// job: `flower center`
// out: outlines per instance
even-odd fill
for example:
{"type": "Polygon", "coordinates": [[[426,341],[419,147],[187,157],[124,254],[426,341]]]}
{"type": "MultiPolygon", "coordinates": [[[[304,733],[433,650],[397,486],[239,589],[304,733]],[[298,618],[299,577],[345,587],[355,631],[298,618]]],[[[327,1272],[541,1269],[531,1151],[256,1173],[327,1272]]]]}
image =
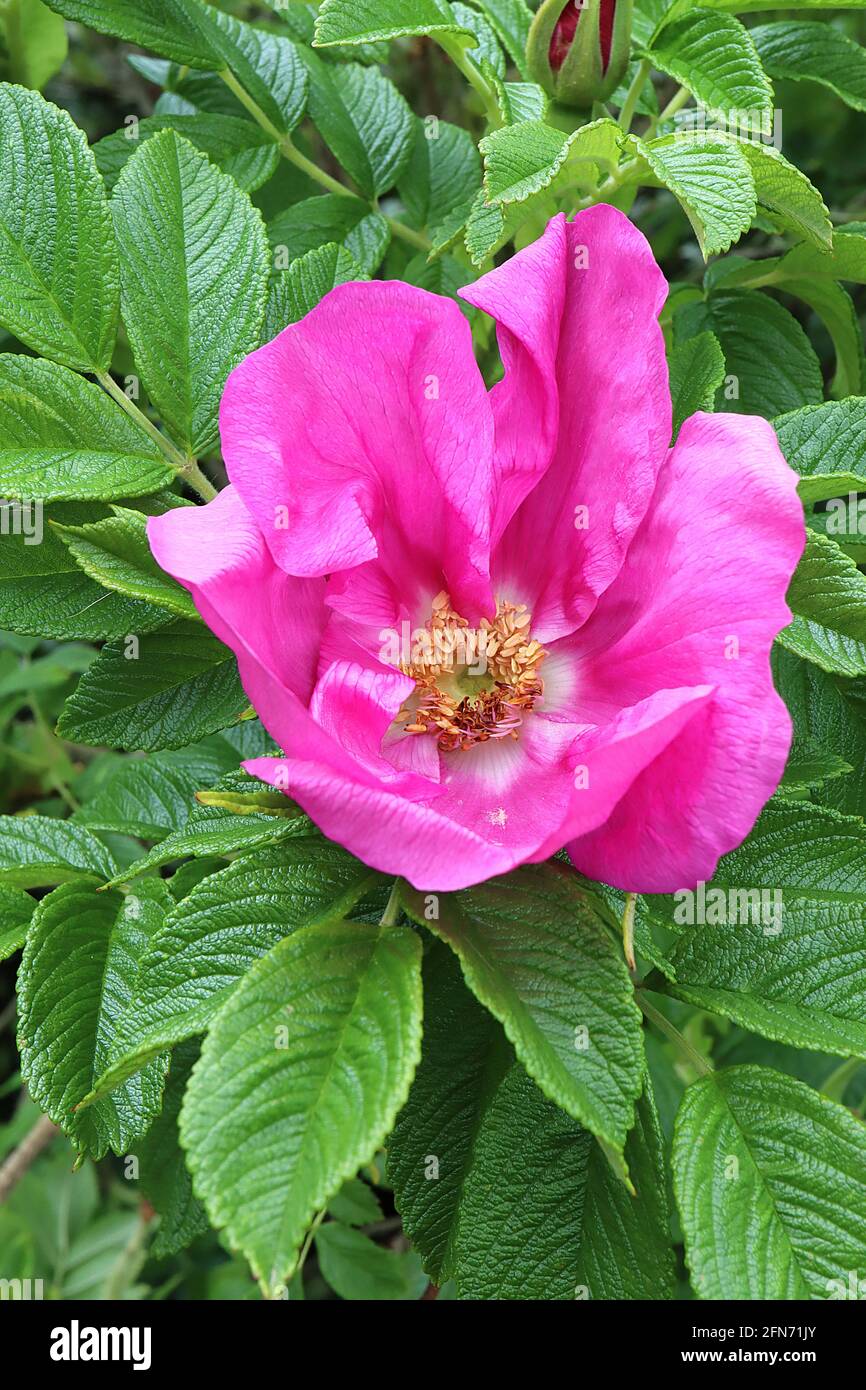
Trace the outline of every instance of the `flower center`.
{"type": "Polygon", "coordinates": [[[415,632],[410,662],[401,668],[417,682],[409,704],[398,712],[397,719],[410,734],[434,734],[441,751],[467,750],[478,743],[505,737],[517,738],[522,719],[544,692],[538,670],[546,654],[539,642],[530,638],[530,616],[525,606],[499,601],[495,618],[474,628],[452,609],[449,595],[443,591],[433,600],[431,617],[425,628],[415,632]]]}

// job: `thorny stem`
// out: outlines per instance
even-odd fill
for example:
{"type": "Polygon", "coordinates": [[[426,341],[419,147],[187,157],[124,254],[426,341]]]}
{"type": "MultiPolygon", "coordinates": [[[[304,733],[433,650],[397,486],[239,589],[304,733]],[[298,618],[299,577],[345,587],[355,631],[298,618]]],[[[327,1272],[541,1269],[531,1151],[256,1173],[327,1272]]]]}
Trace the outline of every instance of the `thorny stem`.
{"type": "Polygon", "coordinates": [[[686,1060],[702,1075],[711,1074],[714,1069],[711,1062],[697,1051],[679,1031],[646,997],[641,990],[635,990],[636,1001],[647,1019],[672,1043],[686,1060]]]}
{"type": "Polygon", "coordinates": [[[42,1115],[23,1140],[0,1167],[0,1206],[5,1201],[36,1159],[61,1131],[48,1116],[42,1115]]]}
{"type": "Polygon", "coordinates": [[[184,455],[152,422],[115,382],[108,372],[96,372],[96,378],[106,391],[137,424],[152,438],[176,472],[195,490],[204,501],[209,501],[217,496],[217,491],[198,466],[195,459],[184,455]]]}
{"type": "Polygon", "coordinates": [[[501,115],[495,91],[480,69],[468,56],[459,38],[450,39],[441,35],[438,43],[481,98],[490,128],[495,129],[501,125],[501,115]]]}
{"type": "MultiPolygon", "coordinates": [[[[220,74],[224,82],[258,124],[275,142],[282,156],[312,180],[331,193],[350,198],[358,196],[352,190],[320,168],[299,150],[288,134],[281,133],[229,69],[223,69],[220,74]]],[[[396,218],[388,216],[387,220],[394,234],[423,250],[429,250],[431,243],[423,234],[414,230],[396,218]]]]}

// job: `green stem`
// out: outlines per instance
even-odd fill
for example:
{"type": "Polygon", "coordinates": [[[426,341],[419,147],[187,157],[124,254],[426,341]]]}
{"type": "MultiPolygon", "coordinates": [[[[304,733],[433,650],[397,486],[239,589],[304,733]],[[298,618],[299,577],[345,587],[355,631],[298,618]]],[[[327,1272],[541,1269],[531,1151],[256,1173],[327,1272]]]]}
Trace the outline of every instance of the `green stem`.
{"type": "Polygon", "coordinates": [[[711,1074],[714,1070],[711,1062],[697,1051],[679,1031],[646,997],[641,990],[635,990],[636,1001],[647,1019],[672,1043],[686,1060],[702,1075],[711,1074]]]}
{"type": "Polygon", "coordinates": [[[108,372],[96,372],[96,377],[105,390],[117,403],[149,436],[157,445],[173,468],[206,502],[217,496],[217,491],[199,468],[195,459],[185,455],[152,422],[115,382],[108,372]]]}
{"type": "Polygon", "coordinates": [[[593,193],[578,201],[575,206],[576,210],[581,210],[606,200],[612,195],[631,183],[640,182],[640,160],[633,159],[628,161],[606,179],[593,193]]]}
{"type": "Polygon", "coordinates": [[[647,58],[640,62],[634,78],[628,90],[618,118],[618,123],[623,131],[627,133],[630,129],[634,116],[637,104],[652,67],[651,63],[647,58]]]}
{"type": "Polygon", "coordinates": [[[681,86],[659,115],[651,119],[643,138],[650,139],[654,134],[659,125],[672,118],[688,101],[693,95],[688,88],[681,86]]]}
{"type": "Polygon", "coordinates": [[[822,1086],[821,1091],[826,1097],[837,1102],[842,1103],[844,1095],[850,1081],[864,1064],[862,1059],[854,1057],[846,1059],[832,1071],[822,1086]]]}
{"type": "Polygon", "coordinates": [[[475,62],[469,57],[463,45],[458,38],[453,38],[440,34],[438,42],[443,50],[481,98],[490,128],[495,129],[502,125],[501,115],[495,91],[475,62]]]}
{"type": "Polygon", "coordinates": [[[380,922],[380,926],[391,926],[395,925],[399,918],[401,909],[400,898],[400,881],[398,878],[393,884],[386,907],[380,922]]]}
{"type": "MultiPolygon", "coordinates": [[[[358,196],[355,192],[320,168],[299,150],[288,134],[281,133],[229,69],[223,69],[219,75],[260,127],[274,140],[282,156],[319,186],[336,195],[351,198],[358,196]]],[[[387,220],[394,234],[423,250],[430,250],[430,240],[395,218],[388,216],[387,220]]]]}

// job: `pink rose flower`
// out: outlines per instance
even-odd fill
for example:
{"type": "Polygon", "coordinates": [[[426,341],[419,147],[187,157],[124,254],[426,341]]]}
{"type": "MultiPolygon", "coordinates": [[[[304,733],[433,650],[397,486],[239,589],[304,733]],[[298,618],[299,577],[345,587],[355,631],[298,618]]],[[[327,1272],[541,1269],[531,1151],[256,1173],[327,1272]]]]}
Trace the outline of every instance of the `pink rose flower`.
{"type": "Polygon", "coordinates": [[[247,761],[246,770],[294,797],[324,833],[376,868],[430,890],[456,890],[567,848],[577,869],[623,889],[665,893],[711,878],[718,857],[742,842],[783,773],[791,722],[770,678],[772,639],[791,619],[784,595],[805,541],[795,479],[766,420],[732,414],[695,414],[671,449],[671,402],[659,313],[668,288],[643,236],[618,210],[597,205],[569,222],[556,216],[540,239],[461,293],[496,320],[505,378],[488,393],[474,359],[469,324],[453,302],[399,282],[352,283],[335,288],[307,317],[246,358],[230,375],[221,403],[221,435],[231,485],[206,507],[176,509],[148,522],[158,564],[188,588],[206,624],[236,653],[245,691],[284,755],[247,761]]]}

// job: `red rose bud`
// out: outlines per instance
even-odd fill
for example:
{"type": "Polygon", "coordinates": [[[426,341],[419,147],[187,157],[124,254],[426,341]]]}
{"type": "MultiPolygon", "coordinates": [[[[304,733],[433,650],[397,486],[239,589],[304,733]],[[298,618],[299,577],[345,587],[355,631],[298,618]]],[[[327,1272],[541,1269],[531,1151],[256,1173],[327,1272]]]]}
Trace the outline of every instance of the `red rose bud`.
{"type": "Polygon", "coordinates": [[[629,59],[633,0],[547,0],[543,0],[531,27],[527,49],[527,59],[532,76],[560,104],[589,110],[595,100],[603,100],[615,90],[625,73],[629,59]]]}

